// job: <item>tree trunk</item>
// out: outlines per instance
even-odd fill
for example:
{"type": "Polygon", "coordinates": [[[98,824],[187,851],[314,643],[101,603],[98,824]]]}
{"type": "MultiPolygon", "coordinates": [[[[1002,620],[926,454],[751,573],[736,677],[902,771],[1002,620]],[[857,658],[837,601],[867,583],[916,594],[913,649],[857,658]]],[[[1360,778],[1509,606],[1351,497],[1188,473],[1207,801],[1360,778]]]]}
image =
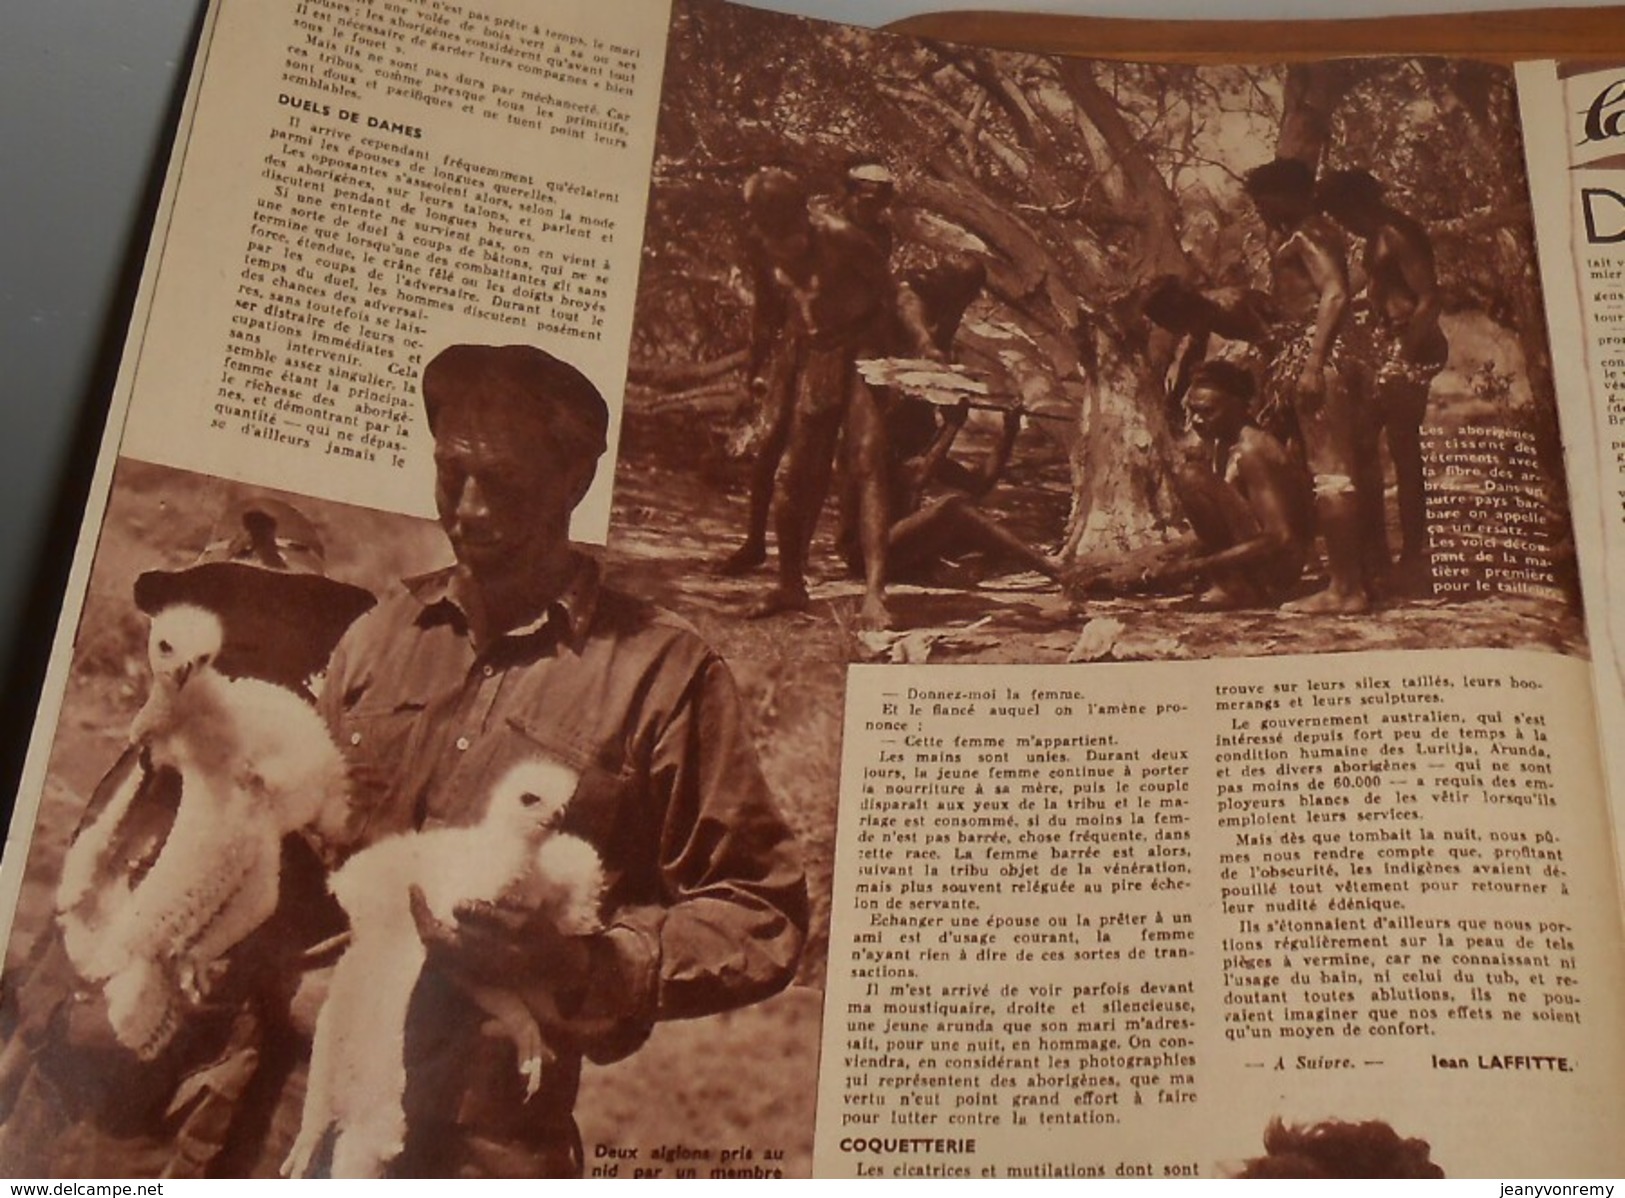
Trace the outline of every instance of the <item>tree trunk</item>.
{"type": "Polygon", "coordinates": [[[1082,62],[1066,61],[1058,67],[1063,88],[1103,138],[1128,197],[1127,212],[1135,218],[1132,274],[1114,279],[1120,294],[1101,296],[1095,309],[1081,311],[1074,338],[1079,352],[1082,399],[1077,438],[1071,450],[1074,490],[1063,555],[1074,560],[1129,551],[1165,538],[1177,511],[1167,484],[1174,442],[1166,421],[1161,367],[1150,360],[1137,313],[1130,311],[1123,294],[1161,273],[1188,275],[1189,268],[1179,235],[1180,215],[1177,200],[1114,102],[1082,62]]]}
{"type": "Polygon", "coordinates": [[[1330,137],[1334,112],[1354,82],[1354,72],[1347,62],[1316,62],[1288,66],[1283,93],[1283,107],[1276,152],[1277,157],[1301,160],[1317,171],[1330,137]]]}
{"type": "Polygon", "coordinates": [[[1166,537],[1176,510],[1168,484],[1172,462],[1172,437],[1165,420],[1160,375],[1109,320],[1090,318],[1079,328],[1079,342],[1088,347],[1092,359],[1083,373],[1083,401],[1078,420],[1079,434],[1071,453],[1074,487],[1063,555],[1071,561],[1130,551],[1166,537]]]}

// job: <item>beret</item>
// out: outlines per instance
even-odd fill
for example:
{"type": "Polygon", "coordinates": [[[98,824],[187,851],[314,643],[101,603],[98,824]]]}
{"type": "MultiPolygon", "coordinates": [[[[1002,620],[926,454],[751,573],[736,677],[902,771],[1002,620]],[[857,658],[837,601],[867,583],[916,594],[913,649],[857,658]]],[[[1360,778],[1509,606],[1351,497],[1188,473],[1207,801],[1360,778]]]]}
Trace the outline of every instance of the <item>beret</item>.
{"type": "Polygon", "coordinates": [[[458,344],[443,349],[425,367],[421,384],[431,433],[435,431],[443,411],[461,404],[521,401],[547,421],[553,434],[596,457],[607,447],[608,407],[598,388],[572,365],[539,348],[528,345],[501,346],[458,344]]]}

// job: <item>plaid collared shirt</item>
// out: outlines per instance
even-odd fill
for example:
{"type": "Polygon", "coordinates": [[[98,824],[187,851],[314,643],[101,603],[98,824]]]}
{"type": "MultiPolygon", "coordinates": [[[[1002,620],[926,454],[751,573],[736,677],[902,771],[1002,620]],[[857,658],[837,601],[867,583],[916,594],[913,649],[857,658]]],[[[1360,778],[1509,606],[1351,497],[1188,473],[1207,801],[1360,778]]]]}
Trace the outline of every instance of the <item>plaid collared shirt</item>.
{"type": "Polygon", "coordinates": [[[594,845],[606,866],[605,931],[580,1013],[613,1025],[586,1045],[594,1058],[609,1059],[637,1047],[655,1019],[697,1016],[741,1006],[783,988],[797,964],[808,920],[804,875],[792,835],[768,793],[731,675],[723,662],[684,623],[652,606],[600,586],[596,563],[582,555],[570,583],[536,620],[476,650],[451,568],[414,579],[354,625],[334,653],[321,707],[351,766],[353,798],[346,853],[401,831],[476,824],[484,813],[491,784],[518,760],[541,755],[562,762],[581,774],[561,827],[594,845]]]}

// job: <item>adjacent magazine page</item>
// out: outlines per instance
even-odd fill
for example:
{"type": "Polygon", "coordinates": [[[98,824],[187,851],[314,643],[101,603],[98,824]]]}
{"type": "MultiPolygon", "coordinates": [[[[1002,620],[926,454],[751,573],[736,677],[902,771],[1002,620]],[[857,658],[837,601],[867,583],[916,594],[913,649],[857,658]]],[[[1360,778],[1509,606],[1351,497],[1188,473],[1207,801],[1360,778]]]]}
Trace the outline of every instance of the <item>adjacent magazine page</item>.
{"type": "MultiPolygon", "coordinates": [[[[1524,127],[1548,131],[1543,137],[1529,139],[1530,189],[1535,199],[1540,242],[1553,248],[1541,257],[1551,337],[1558,363],[1558,398],[1563,413],[1569,473],[1596,661],[1594,684],[1615,825],[1621,827],[1621,748],[1607,733],[1625,718],[1625,617],[1617,598],[1625,581],[1625,456],[1625,439],[1618,431],[1625,414],[1615,397],[1625,373],[1620,324],[1625,312],[1625,262],[1618,247],[1625,238],[1625,202],[1619,186],[1621,122],[1618,113],[1625,90],[1625,71],[1615,63],[1523,63],[1518,72],[1524,127]]],[[[1616,839],[1616,848],[1625,853],[1625,840],[1616,839]]]]}
{"type": "MultiPolygon", "coordinates": [[[[12,1176],[1213,1177],[1587,1176],[1625,1173],[1625,945],[1607,770],[1615,638],[1601,615],[1606,465],[1579,472],[1589,401],[1564,391],[1576,521],[1556,399],[1581,322],[1557,315],[1551,250],[1539,257],[1512,73],[1447,59],[1201,68],[1088,62],[947,46],[700,0],[599,4],[216,0],[204,37],[2,872],[8,938],[0,1006],[0,1171],[12,1176]]],[[[1532,163],[1565,143],[1528,120],[1532,163]]]]}

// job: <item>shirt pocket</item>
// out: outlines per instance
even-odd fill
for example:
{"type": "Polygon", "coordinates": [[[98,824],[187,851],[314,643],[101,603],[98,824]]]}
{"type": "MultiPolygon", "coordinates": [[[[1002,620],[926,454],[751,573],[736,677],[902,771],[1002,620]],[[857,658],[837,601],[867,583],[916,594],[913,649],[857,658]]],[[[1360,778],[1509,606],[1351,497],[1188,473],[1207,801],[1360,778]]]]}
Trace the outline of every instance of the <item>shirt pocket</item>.
{"type": "Polygon", "coordinates": [[[342,715],[339,727],[339,746],[348,764],[350,794],[349,813],[342,839],[347,846],[370,843],[389,833],[407,830],[412,825],[412,813],[405,774],[409,743],[424,710],[421,703],[407,701],[388,707],[361,706],[342,715]]]}
{"type": "Polygon", "coordinates": [[[566,806],[558,829],[581,837],[594,846],[609,861],[636,792],[636,773],[615,748],[557,725],[545,725],[509,715],[504,722],[503,768],[527,757],[543,757],[561,763],[578,773],[576,789],[566,806]]]}

